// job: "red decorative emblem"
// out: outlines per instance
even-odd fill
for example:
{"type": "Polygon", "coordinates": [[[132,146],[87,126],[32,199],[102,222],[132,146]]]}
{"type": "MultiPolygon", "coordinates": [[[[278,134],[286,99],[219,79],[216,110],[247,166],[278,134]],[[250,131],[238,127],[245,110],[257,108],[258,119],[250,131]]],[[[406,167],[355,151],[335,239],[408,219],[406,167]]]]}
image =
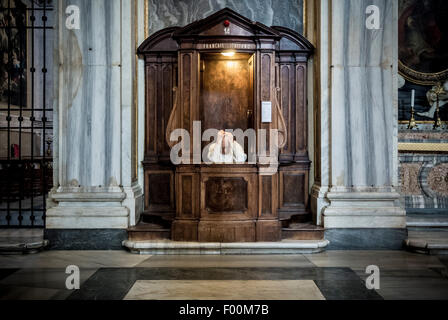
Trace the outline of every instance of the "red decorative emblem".
{"type": "Polygon", "coordinates": [[[228,26],[229,28],[230,22],[229,20],[225,20],[224,22],[224,26],[227,28],[228,26]]]}

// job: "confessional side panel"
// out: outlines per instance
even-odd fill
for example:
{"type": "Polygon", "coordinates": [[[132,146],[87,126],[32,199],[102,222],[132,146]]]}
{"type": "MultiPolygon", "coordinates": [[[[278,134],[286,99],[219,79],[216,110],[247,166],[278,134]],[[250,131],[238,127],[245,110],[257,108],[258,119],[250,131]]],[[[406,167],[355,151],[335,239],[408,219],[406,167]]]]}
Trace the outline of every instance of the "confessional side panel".
{"type": "Polygon", "coordinates": [[[301,60],[297,62],[295,55],[284,54],[280,56],[279,69],[279,82],[281,90],[281,106],[288,128],[288,139],[289,141],[281,151],[280,158],[281,166],[279,167],[278,182],[279,216],[282,218],[288,218],[295,214],[304,214],[308,212],[308,203],[309,193],[308,189],[309,173],[307,120],[306,77],[306,63],[301,60]]]}
{"type": "Polygon", "coordinates": [[[254,102],[256,91],[254,85],[255,60],[255,55],[253,55],[249,58],[248,62],[249,70],[249,85],[248,89],[249,91],[248,96],[249,102],[248,100],[249,105],[247,117],[247,127],[250,128],[256,128],[256,126],[254,122],[254,116],[255,112],[254,111],[255,107],[254,102]]]}
{"type": "Polygon", "coordinates": [[[146,103],[145,114],[145,161],[153,163],[157,163],[157,116],[158,112],[157,107],[157,95],[158,69],[158,65],[151,56],[150,58],[147,58],[145,69],[146,86],[145,99],[146,103]]]}
{"type": "Polygon", "coordinates": [[[181,128],[185,129],[190,131],[191,112],[192,92],[192,79],[191,77],[193,54],[192,52],[181,52],[179,61],[181,62],[180,67],[181,71],[180,76],[180,100],[181,128]]]}
{"type": "Polygon", "coordinates": [[[258,219],[276,219],[278,216],[277,208],[278,208],[278,174],[270,174],[266,175],[258,175],[259,183],[259,202],[258,219]]]}
{"type": "Polygon", "coordinates": [[[308,212],[308,197],[309,166],[293,165],[291,166],[281,166],[279,169],[279,216],[282,218],[288,218],[292,215],[297,214],[304,214],[308,212]]]}
{"type": "Polygon", "coordinates": [[[176,218],[179,219],[193,220],[199,218],[199,199],[200,195],[199,184],[199,174],[194,172],[176,172],[176,187],[177,197],[176,195],[177,205],[176,218]]]}
{"type": "Polygon", "coordinates": [[[199,112],[199,53],[196,51],[180,51],[178,60],[179,62],[179,81],[180,97],[179,101],[180,105],[178,109],[180,122],[179,127],[187,130],[190,136],[190,154],[192,154],[193,148],[193,121],[200,121],[199,112]]]}
{"type": "Polygon", "coordinates": [[[157,129],[157,139],[159,160],[166,162],[169,161],[170,152],[170,148],[165,138],[169,118],[174,105],[175,94],[173,88],[177,86],[177,63],[173,62],[163,62],[160,67],[160,76],[161,80],[159,82],[158,92],[160,95],[158,102],[159,113],[157,129]]]}
{"type": "Polygon", "coordinates": [[[162,215],[165,214],[173,215],[175,208],[175,184],[174,173],[172,169],[158,166],[150,166],[145,168],[145,174],[144,172],[145,180],[145,212],[162,215]]]}
{"type": "Polygon", "coordinates": [[[280,88],[280,104],[287,128],[287,142],[280,152],[280,162],[289,162],[293,160],[294,148],[296,136],[295,97],[296,92],[295,87],[295,69],[293,63],[279,63],[279,80],[278,84],[280,88]]]}
{"type": "Polygon", "coordinates": [[[307,105],[306,68],[306,63],[298,63],[295,67],[295,73],[296,77],[295,82],[296,93],[295,106],[295,122],[296,126],[295,135],[296,138],[295,143],[295,161],[308,161],[308,118],[307,105]]]}
{"type": "Polygon", "coordinates": [[[145,98],[146,102],[145,113],[145,162],[150,163],[156,163],[160,160],[165,161],[169,160],[169,147],[165,139],[165,133],[169,117],[174,104],[174,93],[173,89],[176,85],[177,71],[177,66],[176,55],[147,55],[146,60],[145,72],[146,80],[146,91],[145,98]]]}
{"type": "Polygon", "coordinates": [[[169,160],[169,147],[165,140],[165,132],[170,113],[173,107],[174,99],[173,87],[176,85],[177,57],[175,54],[151,54],[145,56],[145,76],[146,86],[145,99],[146,103],[145,110],[145,155],[143,163],[144,167],[144,189],[145,193],[144,206],[144,211],[147,213],[157,215],[173,216],[175,211],[175,189],[174,168],[167,163],[169,160]]]}
{"type": "Polygon", "coordinates": [[[256,109],[257,113],[256,115],[257,129],[264,129],[266,133],[266,142],[265,147],[266,155],[269,156],[270,144],[271,144],[270,137],[270,129],[277,128],[277,120],[275,106],[275,101],[273,95],[274,94],[273,90],[275,86],[275,54],[271,51],[264,51],[260,52],[257,52],[257,56],[258,64],[256,68],[257,87],[258,85],[256,100],[256,109]],[[271,122],[262,122],[262,101],[271,102],[271,122]]]}

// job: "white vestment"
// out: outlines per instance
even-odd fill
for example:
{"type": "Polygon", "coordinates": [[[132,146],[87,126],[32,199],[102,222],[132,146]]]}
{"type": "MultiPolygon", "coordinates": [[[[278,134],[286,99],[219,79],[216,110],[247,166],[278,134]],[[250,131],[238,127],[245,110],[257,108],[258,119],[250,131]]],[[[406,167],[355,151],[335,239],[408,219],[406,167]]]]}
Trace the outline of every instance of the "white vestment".
{"type": "Polygon", "coordinates": [[[210,145],[208,153],[208,158],[211,162],[216,163],[242,163],[246,161],[247,157],[242,146],[238,142],[234,141],[234,138],[232,134],[221,130],[218,134],[217,142],[210,145]]]}

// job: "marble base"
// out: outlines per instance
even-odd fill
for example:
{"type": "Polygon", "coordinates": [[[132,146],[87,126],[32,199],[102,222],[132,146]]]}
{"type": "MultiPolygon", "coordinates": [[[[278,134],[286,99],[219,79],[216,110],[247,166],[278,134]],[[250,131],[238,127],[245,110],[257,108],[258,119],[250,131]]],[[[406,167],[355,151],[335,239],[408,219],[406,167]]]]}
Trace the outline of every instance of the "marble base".
{"type": "Polygon", "coordinates": [[[127,231],[124,229],[46,229],[44,233],[44,238],[49,241],[49,249],[56,250],[122,250],[123,248],[121,244],[123,240],[127,239],[127,231]]]}
{"type": "Polygon", "coordinates": [[[106,188],[98,190],[65,190],[53,192],[49,196],[53,202],[58,204],[48,209],[46,213],[46,229],[106,229],[110,228],[115,229],[126,229],[129,225],[129,209],[121,203],[126,199],[126,193],[121,191],[121,188],[115,187],[110,190],[106,188]]]}
{"type": "Polygon", "coordinates": [[[448,228],[448,216],[446,215],[430,215],[424,214],[426,215],[415,215],[407,216],[407,227],[426,228],[448,228]]]}
{"type": "Polygon", "coordinates": [[[49,243],[49,241],[41,239],[37,240],[30,239],[29,241],[23,241],[15,240],[11,239],[11,243],[0,243],[0,254],[28,254],[37,253],[44,249],[49,243]]]}
{"type": "Polygon", "coordinates": [[[428,241],[409,239],[408,238],[405,242],[406,249],[413,252],[434,255],[448,255],[448,242],[445,238],[444,242],[436,243],[432,243],[428,241]]]}
{"type": "Polygon", "coordinates": [[[27,254],[40,252],[42,250],[48,245],[48,241],[44,239],[44,234],[43,229],[22,229],[19,228],[15,229],[0,229],[0,254],[27,254]]]}
{"type": "Polygon", "coordinates": [[[403,244],[407,236],[407,229],[381,228],[338,228],[336,229],[325,229],[325,238],[329,240],[330,244],[326,250],[399,250],[403,249],[403,244]]]}
{"type": "Polygon", "coordinates": [[[435,255],[448,254],[448,227],[410,227],[408,230],[408,237],[405,242],[406,249],[414,252],[435,255]]]}
{"type": "Polygon", "coordinates": [[[392,228],[401,229],[406,228],[406,211],[399,204],[400,195],[393,190],[385,190],[377,191],[366,189],[360,190],[332,190],[325,195],[331,204],[323,209],[323,218],[322,216],[323,225],[326,229],[339,228],[392,228]]]}
{"type": "Polygon", "coordinates": [[[162,254],[171,255],[190,255],[188,254],[201,255],[210,254],[214,255],[249,254],[293,254],[314,253],[323,252],[330,242],[326,240],[302,240],[274,242],[246,242],[230,243],[208,242],[184,242],[167,240],[155,241],[141,241],[143,242],[125,240],[122,244],[133,253],[158,255],[162,254]]]}

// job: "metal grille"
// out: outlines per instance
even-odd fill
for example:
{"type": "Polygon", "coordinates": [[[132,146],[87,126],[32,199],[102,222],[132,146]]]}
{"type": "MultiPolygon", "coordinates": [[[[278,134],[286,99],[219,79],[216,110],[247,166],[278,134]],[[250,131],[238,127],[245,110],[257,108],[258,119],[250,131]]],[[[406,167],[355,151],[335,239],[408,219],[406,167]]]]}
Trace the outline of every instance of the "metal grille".
{"type": "Polygon", "coordinates": [[[52,56],[52,38],[53,4],[51,0],[0,0],[0,228],[30,228],[34,227],[41,228],[45,226],[46,199],[53,182],[52,155],[53,122],[52,93],[52,56]]]}

